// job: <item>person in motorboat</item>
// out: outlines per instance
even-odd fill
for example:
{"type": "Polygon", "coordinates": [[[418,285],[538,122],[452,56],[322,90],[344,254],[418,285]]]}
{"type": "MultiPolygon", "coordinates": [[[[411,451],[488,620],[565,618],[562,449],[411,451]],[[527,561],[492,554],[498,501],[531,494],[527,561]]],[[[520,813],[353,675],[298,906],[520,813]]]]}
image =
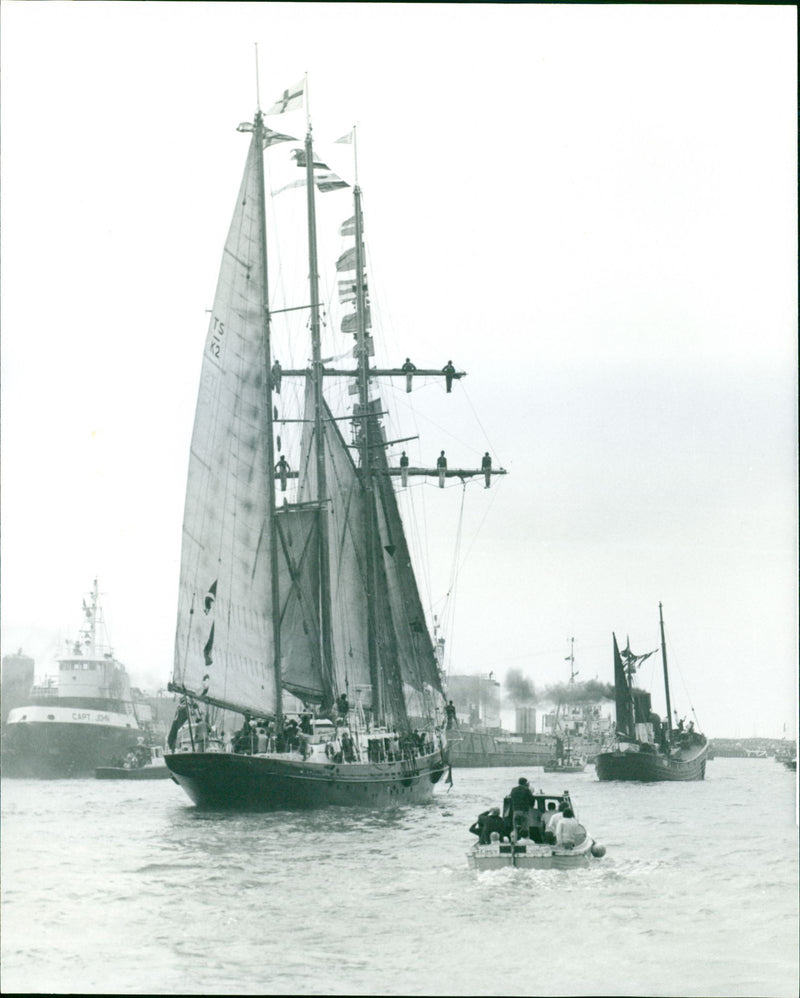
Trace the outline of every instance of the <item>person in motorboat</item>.
{"type": "Polygon", "coordinates": [[[479,844],[487,844],[490,840],[492,833],[496,832],[502,837],[506,835],[506,827],[498,807],[494,807],[480,814],[469,830],[471,833],[479,836],[479,844]]]}
{"type": "Polygon", "coordinates": [[[535,808],[536,801],[530,789],[528,781],[525,777],[520,777],[517,785],[510,791],[510,796],[512,826],[518,837],[524,831],[527,836],[530,822],[530,811],[535,808]]]}
{"type": "Polygon", "coordinates": [[[556,839],[557,827],[563,817],[564,813],[568,807],[567,801],[562,801],[556,808],[553,802],[548,807],[547,815],[545,822],[544,841],[549,844],[556,844],[556,839]]]}
{"type": "Polygon", "coordinates": [[[528,833],[529,837],[533,842],[541,844],[544,840],[544,814],[537,806],[529,811],[529,828],[528,833]]]}
{"type": "Polygon", "coordinates": [[[557,826],[556,833],[556,845],[565,848],[570,849],[579,844],[585,837],[585,831],[575,818],[573,810],[569,807],[564,810],[563,815],[557,826]]]}

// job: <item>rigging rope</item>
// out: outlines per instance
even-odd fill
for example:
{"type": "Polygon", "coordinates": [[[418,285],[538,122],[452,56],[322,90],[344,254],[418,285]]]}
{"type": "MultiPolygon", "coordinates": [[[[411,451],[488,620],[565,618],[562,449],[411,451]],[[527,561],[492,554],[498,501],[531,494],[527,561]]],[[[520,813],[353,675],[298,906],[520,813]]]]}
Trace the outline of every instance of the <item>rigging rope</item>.
{"type": "MultiPolygon", "coordinates": [[[[455,599],[459,577],[460,565],[460,553],[462,536],[466,490],[467,482],[462,482],[462,492],[451,571],[450,581],[445,598],[445,608],[442,614],[443,628],[448,630],[452,634],[455,629],[454,625],[455,617],[455,599]]],[[[446,643],[445,652],[448,661],[451,656],[446,643]]]]}

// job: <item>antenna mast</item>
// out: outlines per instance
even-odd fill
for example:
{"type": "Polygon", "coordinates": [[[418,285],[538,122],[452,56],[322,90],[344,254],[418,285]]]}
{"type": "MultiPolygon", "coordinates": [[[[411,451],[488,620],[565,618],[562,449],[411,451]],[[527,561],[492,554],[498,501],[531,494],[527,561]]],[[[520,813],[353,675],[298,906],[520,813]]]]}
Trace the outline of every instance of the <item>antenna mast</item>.
{"type": "Polygon", "coordinates": [[[659,616],[662,651],[662,658],[665,688],[668,728],[668,732],[672,732],[672,719],[668,673],[664,627],[662,608],[661,602],[659,602],[659,616]]]}

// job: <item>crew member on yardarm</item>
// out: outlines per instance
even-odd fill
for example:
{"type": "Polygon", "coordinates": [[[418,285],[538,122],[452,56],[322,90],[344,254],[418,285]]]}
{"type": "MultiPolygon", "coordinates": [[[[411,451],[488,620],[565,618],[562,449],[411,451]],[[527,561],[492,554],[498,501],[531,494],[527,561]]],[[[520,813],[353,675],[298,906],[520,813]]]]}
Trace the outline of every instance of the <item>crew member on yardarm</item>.
{"type": "Polygon", "coordinates": [[[282,377],[282,368],[278,360],[276,358],[271,370],[271,384],[272,388],[276,393],[280,394],[282,377]]]}
{"type": "Polygon", "coordinates": [[[407,356],[405,363],[402,366],[401,370],[406,372],[406,390],[409,394],[412,390],[413,375],[412,372],[417,370],[416,366],[410,360],[407,356]]]}
{"type": "Polygon", "coordinates": [[[485,488],[490,488],[491,482],[492,461],[488,450],[484,455],[482,461],[482,469],[485,479],[485,488]]]}
{"type": "Polygon", "coordinates": [[[405,451],[403,451],[400,459],[401,481],[403,488],[407,487],[408,483],[408,477],[409,459],[405,451]]]}
{"type": "Polygon", "coordinates": [[[445,482],[447,466],[447,461],[444,450],[442,450],[438,459],[437,460],[437,466],[439,481],[439,488],[445,488],[445,482]]]}
{"type": "Polygon", "coordinates": [[[290,472],[290,467],[284,455],[280,455],[280,459],[275,466],[275,470],[280,478],[281,486],[281,491],[286,491],[288,476],[290,472]]]}

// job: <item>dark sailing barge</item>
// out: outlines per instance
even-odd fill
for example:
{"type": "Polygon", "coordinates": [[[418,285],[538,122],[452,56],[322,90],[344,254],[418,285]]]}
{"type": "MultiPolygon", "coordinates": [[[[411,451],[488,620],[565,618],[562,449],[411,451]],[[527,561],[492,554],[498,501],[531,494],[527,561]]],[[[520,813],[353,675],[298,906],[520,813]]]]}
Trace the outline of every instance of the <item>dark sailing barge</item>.
{"type": "MultiPolygon", "coordinates": [[[[174,778],[197,805],[218,808],[304,808],[328,805],[384,805],[425,800],[448,769],[442,679],[418,590],[392,479],[399,477],[404,488],[410,475],[465,478],[505,473],[500,469],[409,468],[407,458],[392,468],[386,449],[402,440],[387,440],[381,417],[387,414],[370,383],[383,376],[412,378],[436,375],[450,383],[464,375],[448,364],[446,369],[370,368],[372,350],[360,187],[353,187],[353,206],[339,232],[353,241],[337,261],[340,301],[355,309],[344,317],[341,330],[355,338],[350,369],[334,369],[322,355],[315,194],[349,187],[314,156],[310,123],[304,147],[293,152],[295,160],[306,188],[309,298],[281,311],[308,310],[312,357],[306,369],[281,369],[274,358],[268,287],[264,149],[291,138],[266,129],[260,109],[252,122],[238,127],[251,134],[249,153],[225,247],[204,352],[191,449],[184,518],[174,670],[170,689],[182,696],[165,760],[174,778]],[[282,378],[306,382],[298,471],[292,471],[284,460],[277,423],[282,378]],[[348,416],[335,416],[323,393],[324,379],[346,378],[356,403],[348,416]],[[277,504],[275,480],[297,479],[296,501],[277,504]],[[284,690],[303,703],[300,728],[288,715],[284,690]],[[220,735],[233,715],[244,721],[235,740],[220,735]],[[352,425],[352,444],[344,438],[343,420],[352,425]]],[[[304,89],[301,85],[266,114],[302,106],[304,89]]]]}
{"type": "Polygon", "coordinates": [[[611,751],[600,753],[596,760],[596,770],[599,781],[613,780],[646,782],[657,781],[695,781],[704,779],[708,748],[706,738],[691,725],[684,732],[682,720],[676,728],[672,726],[669,683],[662,607],[659,603],[662,658],[667,710],[667,718],[663,722],[651,709],[651,694],[633,686],[633,678],[637,665],[655,652],[637,656],[631,653],[629,646],[621,654],[614,634],[613,639],[615,672],[616,724],[616,743],[611,751]]]}

